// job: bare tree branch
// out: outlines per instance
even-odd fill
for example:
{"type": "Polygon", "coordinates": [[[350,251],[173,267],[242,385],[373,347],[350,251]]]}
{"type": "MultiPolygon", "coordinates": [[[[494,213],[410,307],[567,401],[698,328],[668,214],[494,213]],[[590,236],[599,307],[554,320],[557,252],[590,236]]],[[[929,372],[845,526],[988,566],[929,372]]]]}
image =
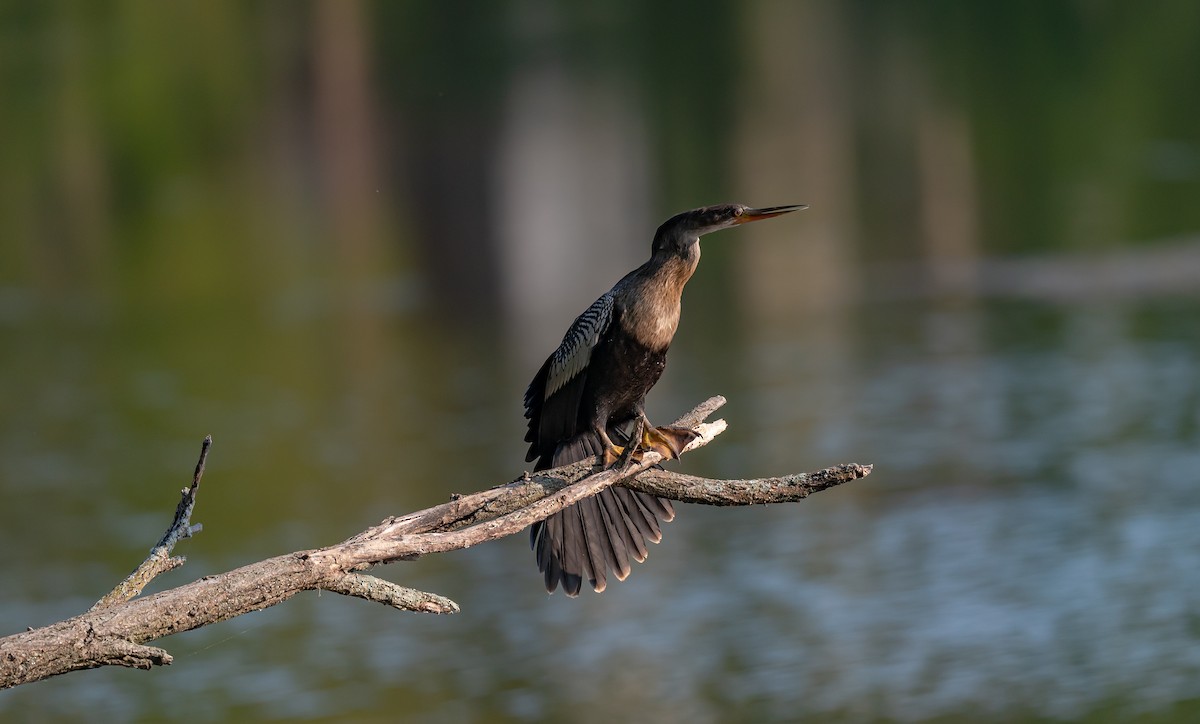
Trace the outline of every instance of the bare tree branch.
{"type": "MultiPolygon", "coordinates": [[[[870,474],[871,466],[850,464],[811,473],[755,480],[712,480],[654,469],[661,456],[651,451],[602,471],[585,462],[525,475],[512,482],[469,495],[455,495],[450,502],[403,516],[389,518],[337,545],[275,557],[146,597],[135,598],[149,580],[183,560],[169,556],[176,541],[199,529],[189,523],[210,440],[206,438],[191,489],[185,490],[173,524],[142,567],[151,573],[133,575],[88,612],[58,623],[0,638],[0,690],[67,672],[110,665],[144,668],[172,663],[171,655],[161,649],[145,646],[146,642],[273,606],[307,590],[330,591],[412,611],[452,614],[460,609],[455,602],[435,594],[417,591],[360,572],[375,565],[478,545],[511,534],[615,483],[675,500],[720,505],[742,505],[800,500],[812,493],[870,474]]],[[[725,429],[725,421],[702,422],[726,401],[714,396],[673,424],[691,428],[700,435],[684,451],[706,445],[725,429]]]]}
{"type": "Polygon", "coordinates": [[[631,489],[673,499],[681,502],[720,506],[740,506],[760,504],[794,502],[802,500],[812,494],[869,475],[873,469],[872,465],[845,464],[814,472],[747,480],[715,480],[663,470],[651,470],[621,484],[631,489]]]}
{"type": "Polygon", "coordinates": [[[190,487],[183,489],[172,523],[146,559],[127,577],[89,609],[97,610],[128,601],[138,595],[158,575],[183,565],[187,559],[183,557],[171,557],[174,546],[181,539],[189,537],[202,530],[202,525],[189,523],[196,501],[196,497],[212,440],[211,435],[205,437],[190,487]]]}

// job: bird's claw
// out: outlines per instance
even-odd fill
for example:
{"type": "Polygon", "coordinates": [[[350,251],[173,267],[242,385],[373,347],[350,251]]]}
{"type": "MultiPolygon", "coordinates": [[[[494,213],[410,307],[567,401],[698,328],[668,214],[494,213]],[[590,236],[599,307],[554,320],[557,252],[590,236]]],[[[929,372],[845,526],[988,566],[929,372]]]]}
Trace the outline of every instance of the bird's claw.
{"type": "Polygon", "coordinates": [[[648,425],[643,435],[642,448],[654,450],[660,454],[664,460],[677,459],[688,444],[699,437],[698,433],[688,428],[669,426],[655,428],[648,425]]]}
{"type": "Polygon", "coordinates": [[[653,451],[659,454],[663,460],[678,459],[682,452],[699,434],[687,428],[669,426],[657,428],[647,424],[639,423],[640,430],[635,430],[630,440],[641,440],[639,445],[628,444],[624,446],[612,445],[605,451],[603,458],[604,467],[615,467],[620,471],[625,471],[640,460],[644,451],[653,451]]]}

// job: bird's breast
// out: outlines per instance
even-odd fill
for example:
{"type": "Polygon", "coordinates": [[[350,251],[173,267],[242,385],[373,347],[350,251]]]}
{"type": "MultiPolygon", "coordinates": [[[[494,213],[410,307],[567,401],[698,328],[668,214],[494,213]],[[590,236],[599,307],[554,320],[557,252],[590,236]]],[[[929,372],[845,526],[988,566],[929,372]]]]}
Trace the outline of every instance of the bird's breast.
{"type": "Polygon", "coordinates": [[[628,309],[622,320],[633,337],[641,344],[651,350],[662,351],[668,348],[677,330],[680,317],[680,304],[678,299],[664,299],[650,300],[642,299],[628,309]]]}

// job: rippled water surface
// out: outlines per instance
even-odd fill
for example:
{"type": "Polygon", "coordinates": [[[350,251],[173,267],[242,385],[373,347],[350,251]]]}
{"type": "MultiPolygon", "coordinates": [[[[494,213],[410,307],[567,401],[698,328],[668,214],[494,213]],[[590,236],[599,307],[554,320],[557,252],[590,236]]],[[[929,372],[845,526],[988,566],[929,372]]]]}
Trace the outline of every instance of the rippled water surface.
{"type": "MultiPolygon", "coordinates": [[[[664,384],[650,402],[663,418],[717,391],[728,396],[729,433],[681,463],[685,470],[716,476],[767,474],[850,461],[875,463],[874,475],[797,504],[729,510],[685,506],[648,562],[602,596],[545,597],[523,537],[385,569],[384,576],[453,597],[464,609],[453,618],[402,614],[330,594],[303,596],[277,608],[165,640],[177,664],[151,673],[107,670],[73,675],[0,694],[0,713],[17,722],[43,716],[190,719],[375,716],[392,706],[427,721],[626,717],[678,721],[791,718],[821,713],[835,718],[1056,717],[1167,710],[1195,698],[1200,677],[1200,475],[1199,327],[1194,299],[1115,305],[1046,305],[1027,302],[863,304],[842,313],[844,325],[696,325],[682,333],[664,384]]],[[[484,363],[494,355],[479,337],[422,331],[421,361],[406,360],[411,342],[384,330],[376,341],[388,350],[377,378],[329,380],[306,398],[286,379],[231,372],[212,400],[190,376],[210,365],[236,364],[236,348],[210,349],[180,370],[129,362],[163,340],[113,344],[122,330],[102,320],[50,319],[34,314],[6,327],[5,398],[24,413],[4,415],[3,578],[15,582],[0,602],[0,621],[9,632],[78,612],[125,572],[163,528],[204,432],[217,438],[197,513],[205,532],[180,546],[190,563],[161,581],[171,585],[275,553],[337,540],[383,517],[501,481],[521,470],[518,399],[525,374],[484,363]],[[68,325],[71,354],[59,353],[41,335],[53,324],[68,325]],[[417,381],[387,371],[415,368],[437,372],[417,381]]],[[[213,332],[202,328],[162,331],[166,336],[213,332]]]]}

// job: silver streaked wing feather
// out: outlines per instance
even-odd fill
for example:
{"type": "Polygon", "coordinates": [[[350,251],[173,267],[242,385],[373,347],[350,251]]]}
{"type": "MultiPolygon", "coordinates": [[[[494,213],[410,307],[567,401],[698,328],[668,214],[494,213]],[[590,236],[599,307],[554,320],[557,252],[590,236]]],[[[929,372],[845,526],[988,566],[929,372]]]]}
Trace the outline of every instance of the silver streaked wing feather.
{"type": "Polygon", "coordinates": [[[614,296],[611,292],[599,298],[573,322],[564,337],[562,342],[552,355],[548,371],[543,399],[547,399],[588,367],[592,350],[611,322],[614,296]]]}

